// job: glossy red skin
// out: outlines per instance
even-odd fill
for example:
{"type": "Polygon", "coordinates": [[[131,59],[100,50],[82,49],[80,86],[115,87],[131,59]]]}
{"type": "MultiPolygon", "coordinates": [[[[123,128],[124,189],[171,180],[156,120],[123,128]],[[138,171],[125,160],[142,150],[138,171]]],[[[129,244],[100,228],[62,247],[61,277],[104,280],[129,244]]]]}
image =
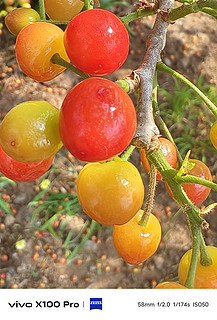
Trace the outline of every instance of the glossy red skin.
{"type": "Polygon", "coordinates": [[[60,111],[59,128],[61,139],[65,147],[77,158],[83,161],[90,162],[95,162],[107,160],[123,152],[130,143],[134,135],[137,122],[135,109],[131,99],[121,88],[111,81],[107,79],[97,77],[84,80],[71,89],[64,100],[60,111]]]}
{"type": "MultiPolygon", "coordinates": [[[[211,189],[205,186],[197,184],[191,183],[186,183],[181,185],[188,197],[195,205],[199,205],[200,204],[207,199],[208,196],[211,190],[211,189]]],[[[195,165],[192,169],[187,171],[186,173],[190,175],[202,178],[207,180],[212,181],[212,176],[209,169],[204,163],[199,160],[195,159],[191,159],[188,161],[195,164],[195,165]]],[[[166,183],[166,187],[170,195],[172,196],[172,193],[170,189],[166,183]]]]}
{"type": "Polygon", "coordinates": [[[129,36],[126,28],[117,16],[107,10],[99,9],[85,10],[71,20],[66,29],[64,37],[64,43],[66,51],[72,63],[79,69],[92,75],[104,75],[112,73],[123,65],[127,57],[129,49],[129,36]]]}
{"type": "Polygon", "coordinates": [[[8,156],[3,150],[1,146],[0,147],[0,171],[3,175],[12,180],[25,182],[34,180],[40,177],[47,172],[51,165],[53,160],[54,156],[52,156],[49,158],[45,160],[39,162],[29,163],[25,163],[17,161],[8,156]]]}
{"type": "MultiPolygon", "coordinates": [[[[160,146],[160,148],[164,155],[167,161],[173,169],[174,168],[176,167],[177,159],[177,152],[175,147],[174,144],[167,139],[165,138],[159,138],[160,146]]],[[[145,170],[149,173],[150,169],[149,164],[147,159],[145,150],[144,149],[140,149],[140,158],[143,166],[145,170]]],[[[156,179],[158,180],[162,180],[162,177],[159,171],[157,169],[157,174],[156,179]]]]}

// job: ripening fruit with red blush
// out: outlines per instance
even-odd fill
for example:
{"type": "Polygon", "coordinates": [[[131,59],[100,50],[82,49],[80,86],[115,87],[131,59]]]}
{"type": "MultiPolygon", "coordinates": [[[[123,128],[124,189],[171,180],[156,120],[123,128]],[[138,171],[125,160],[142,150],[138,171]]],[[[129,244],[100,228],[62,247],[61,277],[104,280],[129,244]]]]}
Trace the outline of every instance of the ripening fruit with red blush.
{"type": "Polygon", "coordinates": [[[77,195],[84,212],[92,219],[93,219],[99,223],[106,225],[123,224],[130,220],[137,212],[141,208],[144,198],[144,185],[140,174],[136,167],[131,163],[127,161],[123,161],[119,158],[115,156],[114,160],[102,163],[90,163],[84,166],[82,170],[80,171],[77,182],[77,195]]]}
{"type": "Polygon", "coordinates": [[[129,49],[129,36],[126,28],[119,18],[114,14],[106,10],[100,9],[85,10],[71,20],[66,29],[64,37],[64,42],[66,50],[71,62],[79,69],[92,75],[106,75],[112,73],[123,65],[127,57],[129,49]]]}
{"type": "Polygon", "coordinates": [[[52,156],[49,158],[39,162],[29,163],[25,163],[17,161],[8,156],[4,151],[0,145],[0,171],[3,175],[12,180],[25,182],[34,180],[40,177],[47,172],[51,165],[53,160],[54,156],[52,156]]]}
{"type": "MultiPolygon", "coordinates": [[[[202,203],[202,202],[206,200],[211,190],[211,189],[205,186],[197,184],[185,183],[187,184],[182,184],[182,187],[185,192],[190,200],[196,205],[198,205],[202,203]]],[[[212,181],[212,177],[211,173],[209,169],[204,163],[199,160],[193,159],[189,159],[190,163],[194,163],[196,165],[190,170],[188,170],[187,174],[202,178],[207,180],[212,181]]]]}
{"type": "Polygon", "coordinates": [[[26,26],[40,20],[40,16],[37,11],[31,8],[16,8],[8,14],[5,18],[5,23],[8,29],[12,34],[16,35],[26,26]]]}
{"type": "Polygon", "coordinates": [[[44,101],[28,101],[20,104],[11,109],[5,116],[0,125],[0,144],[5,152],[12,158],[21,162],[39,162],[49,158],[57,152],[62,146],[62,142],[60,138],[58,127],[59,121],[59,110],[49,103],[44,101]]]}
{"type": "Polygon", "coordinates": [[[95,162],[107,160],[123,152],[130,143],[135,133],[137,121],[135,109],[131,99],[124,90],[110,80],[102,78],[96,77],[86,79],[79,83],[69,91],[64,100],[60,112],[60,116],[59,125],[60,135],[64,145],[72,155],[83,161],[90,162],[95,162]]]}
{"type": "MultiPolygon", "coordinates": [[[[175,147],[174,144],[167,139],[165,138],[159,138],[160,146],[160,148],[164,155],[167,161],[172,168],[174,168],[176,167],[177,159],[177,152],[175,147]]],[[[145,170],[149,173],[150,169],[147,157],[146,158],[146,153],[144,149],[141,149],[140,152],[140,158],[143,166],[145,170]]],[[[162,180],[162,177],[159,171],[157,171],[157,175],[156,179],[158,180],[162,180]]]]}
{"type": "Polygon", "coordinates": [[[128,263],[133,265],[137,265],[145,261],[155,253],[159,245],[161,238],[161,226],[157,218],[151,213],[147,225],[144,227],[139,224],[140,219],[141,220],[144,210],[139,210],[135,216],[129,221],[125,224],[119,226],[115,225],[113,231],[113,240],[115,248],[119,255],[128,263]]]}
{"type": "MultiPolygon", "coordinates": [[[[186,184],[181,184],[182,187],[188,197],[195,205],[199,205],[200,204],[207,199],[208,196],[211,190],[209,187],[203,185],[192,183],[184,183],[186,184]]],[[[189,162],[194,164],[194,167],[191,169],[187,169],[186,174],[187,174],[201,178],[205,179],[209,181],[212,181],[212,177],[211,173],[209,169],[204,163],[199,160],[195,159],[189,159],[189,162]]],[[[166,183],[166,187],[170,195],[172,196],[172,192],[171,191],[167,184],[166,183]]]]}
{"type": "Polygon", "coordinates": [[[38,22],[29,25],[22,29],[17,36],[15,48],[16,56],[19,65],[21,69],[26,75],[35,80],[44,82],[53,79],[65,70],[65,68],[59,65],[51,63],[51,59],[53,55],[58,53],[60,57],[69,62],[64,46],[63,41],[63,30],[57,26],[51,23],[45,22],[38,22]]]}
{"type": "Polygon", "coordinates": [[[84,6],[84,1],[80,0],[44,0],[45,10],[50,19],[61,21],[69,21],[74,17],[81,11],[84,6]]]}

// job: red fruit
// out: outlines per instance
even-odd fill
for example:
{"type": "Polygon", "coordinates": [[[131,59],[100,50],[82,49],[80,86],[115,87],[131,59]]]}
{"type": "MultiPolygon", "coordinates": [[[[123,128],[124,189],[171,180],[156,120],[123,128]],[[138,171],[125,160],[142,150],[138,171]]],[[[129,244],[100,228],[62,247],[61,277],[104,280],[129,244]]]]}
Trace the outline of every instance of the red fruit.
{"type": "Polygon", "coordinates": [[[71,20],[66,29],[64,37],[64,44],[68,55],[71,61],[76,67],[84,72],[94,75],[105,75],[111,73],[119,68],[125,61],[127,57],[129,49],[129,36],[126,28],[119,18],[109,11],[101,9],[85,10],[71,20]]]}
{"type": "MultiPolygon", "coordinates": [[[[208,196],[211,190],[211,189],[203,185],[192,183],[186,183],[181,185],[183,189],[188,197],[195,205],[199,205],[200,204],[207,199],[208,196]]],[[[190,159],[189,162],[195,164],[194,166],[191,170],[187,170],[186,173],[187,174],[201,178],[205,179],[209,181],[212,181],[212,176],[209,169],[204,163],[199,160],[194,159],[190,159]]],[[[166,183],[166,187],[170,195],[172,196],[172,193],[167,184],[166,183]]]]}
{"type": "Polygon", "coordinates": [[[48,171],[52,163],[54,156],[52,156],[49,158],[45,160],[39,162],[27,163],[20,162],[13,159],[6,154],[3,150],[1,146],[0,147],[0,171],[3,175],[12,180],[17,181],[22,181],[24,182],[34,180],[38,178],[48,171]]]}
{"type": "Polygon", "coordinates": [[[59,126],[60,134],[63,144],[70,152],[74,156],[83,161],[90,162],[95,162],[107,160],[123,152],[130,143],[134,135],[137,122],[135,108],[129,96],[121,88],[111,81],[107,79],[97,77],[87,79],[81,82],[71,89],[64,100],[60,111],[59,126]]]}
{"type": "MultiPolygon", "coordinates": [[[[177,152],[175,147],[172,142],[165,138],[159,138],[160,146],[160,148],[164,155],[167,161],[173,169],[174,168],[176,167],[177,159],[177,152]]],[[[143,166],[145,170],[149,173],[150,169],[148,160],[146,156],[146,153],[144,149],[141,149],[140,152],[140,158],[143,166]]],[[[162,180],[162,177],[158,170],[156,179],[158,180],[162,180]]]]}

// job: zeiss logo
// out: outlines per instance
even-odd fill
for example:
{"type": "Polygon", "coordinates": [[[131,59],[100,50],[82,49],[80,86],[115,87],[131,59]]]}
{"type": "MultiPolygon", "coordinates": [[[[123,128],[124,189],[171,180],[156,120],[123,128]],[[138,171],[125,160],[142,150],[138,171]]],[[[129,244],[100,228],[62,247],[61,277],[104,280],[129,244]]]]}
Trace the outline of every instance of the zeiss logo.
{"type": "Polygon", "coordinates": [[[102,309],[102,298],[90,298],[90,310],[95,309],[103,310],[102,309]]]}

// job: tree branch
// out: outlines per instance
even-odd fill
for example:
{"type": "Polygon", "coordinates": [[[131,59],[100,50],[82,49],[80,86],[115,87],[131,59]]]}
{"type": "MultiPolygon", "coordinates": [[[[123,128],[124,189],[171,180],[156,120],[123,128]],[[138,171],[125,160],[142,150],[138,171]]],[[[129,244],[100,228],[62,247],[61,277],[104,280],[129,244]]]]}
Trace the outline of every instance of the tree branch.
{"type": "Polygon", "coordinates": [[[166,39],[166,31],[168,26],[170,22],[169,17],[169,12],[173,6],[174,2],[173,0],[161,0],[159,5],[159,9],[154,26],[147,41],[147,49],[145,54],[144,59],[140,67],[135,71],[140,77],[141,82],[140,85],[140,94],[138,104],[138,110],[137,117],[138,123],[136,133],[132,143],[138,147],[142,147],[146,149],[149,149],[151,141],[154,136],[159,134],[159,130],[155,124],[153,116],[152,102],[153,84],[153,80],[156,67],[158,61],[160,61],[160,54],[163,49],[165,45],[166,39]]]}

